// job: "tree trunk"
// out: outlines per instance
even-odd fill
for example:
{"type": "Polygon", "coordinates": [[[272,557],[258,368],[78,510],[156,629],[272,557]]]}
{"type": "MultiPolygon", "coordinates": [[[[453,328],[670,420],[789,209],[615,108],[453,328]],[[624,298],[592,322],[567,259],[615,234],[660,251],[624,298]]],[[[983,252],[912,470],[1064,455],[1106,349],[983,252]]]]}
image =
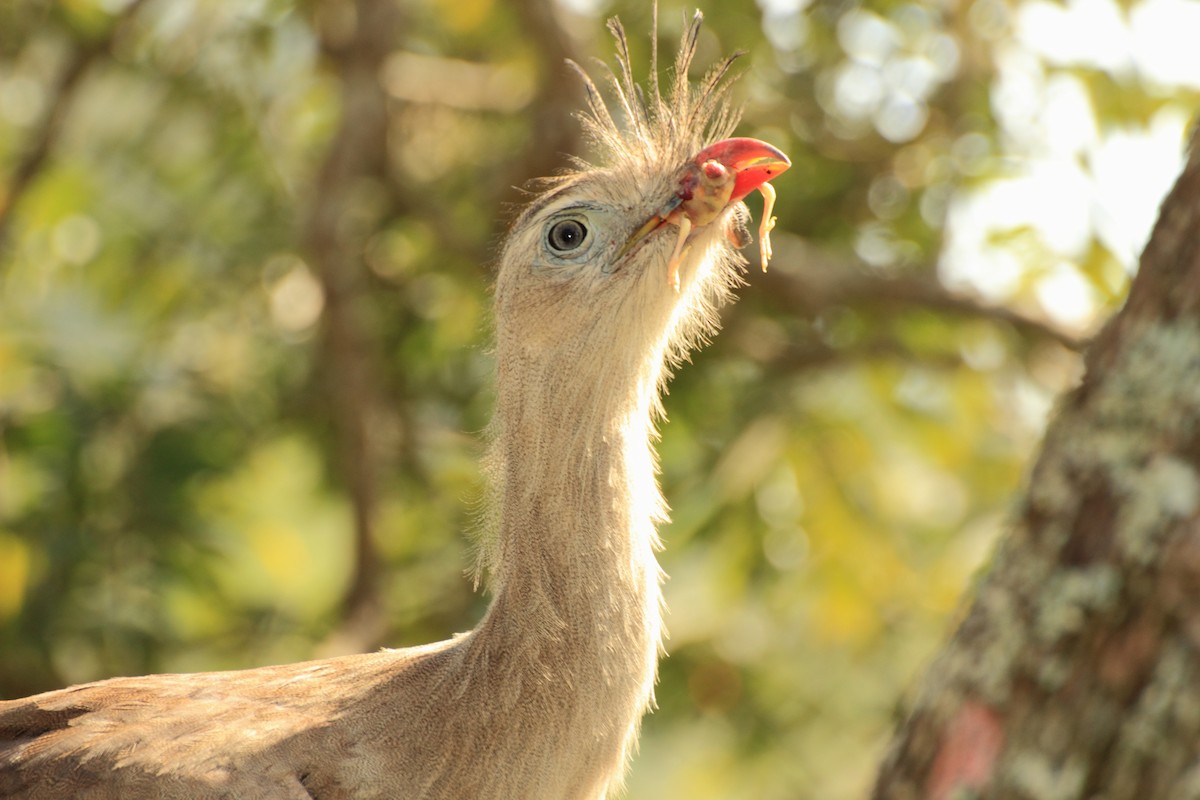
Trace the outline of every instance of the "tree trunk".
{"type": "Polygon", "coordinates": [[[933,663],[880,771],[873,797],[891,800],[973,798],[1175,800],[1200,797],[1200,136],[1196,137],[1186,168],[1165,202],[1124,308],[1103,330],[1089,349],[1083,383],[1060,402],[1012,527],[977,589],[958,631],[933,663]]]}

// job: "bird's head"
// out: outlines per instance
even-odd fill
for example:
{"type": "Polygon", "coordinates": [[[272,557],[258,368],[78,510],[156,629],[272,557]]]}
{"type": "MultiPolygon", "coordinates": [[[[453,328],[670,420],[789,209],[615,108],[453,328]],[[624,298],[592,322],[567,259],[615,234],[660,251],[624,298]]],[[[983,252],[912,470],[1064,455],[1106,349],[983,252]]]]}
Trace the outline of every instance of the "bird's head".
{"type": "Polygon", "coordinates": [[[536,359],[558,355],[572,364],[606,363],[618,368],[683,356],[690,346],[713,329],[715,307],[727,299],[746,263],[739,251],[748,241],[748,211],[742,199],[788,168],[788,158],[776,148],[758,140],[728,137],[737,120],[725,99],[724,75],[734,59],[725,60],[695,87],[686,78],[701,20],[698,13],[683,39],[675,65],[676,81],[668,95],[661,94],[655,81],[645,93],[633,83],[623,31],[618,22],[609,23],[618,43],[620,74],[611,81],[625,124],[617,125],[595,85],[581,70],[591,107],[582,120],[602,158],[598,167],[581,162],[575,172],[551,181],[515,220],[500,257],[496,286],[496,321],[500,353],[536,359]]]}

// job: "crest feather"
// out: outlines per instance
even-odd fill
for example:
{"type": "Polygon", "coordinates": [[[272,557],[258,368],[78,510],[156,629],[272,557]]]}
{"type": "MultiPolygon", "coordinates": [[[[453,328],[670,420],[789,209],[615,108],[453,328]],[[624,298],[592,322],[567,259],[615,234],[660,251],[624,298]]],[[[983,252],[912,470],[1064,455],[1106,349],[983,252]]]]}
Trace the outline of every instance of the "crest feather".
{"type": "Polygon", "coordinates": [[[651,51],[649,91],[645,91],[635,79],[626,31],[617,17],[608,21],[608,28],[616,44],[616,69],[605,67],[615,107],[621,109],[619,122],[595,83],[577,63],[569,62],[582,78],[587,95],[587,110],[579,115],[586,135],[601,153],[605,166],[633,168],[639,170],[682,162],[707,144],[732,135],[741,114],[729,104],[727,95],[731,84],[726,78],[734,62],[745,53],[738,51],[715,65],[695,87],[689,80],[688,73],[696,54],[703,15],[698,10],[682,35],[673,68],[674,78],[665,97],[659,85],[657,42],[657,8],[655,3],[651,51]]]}

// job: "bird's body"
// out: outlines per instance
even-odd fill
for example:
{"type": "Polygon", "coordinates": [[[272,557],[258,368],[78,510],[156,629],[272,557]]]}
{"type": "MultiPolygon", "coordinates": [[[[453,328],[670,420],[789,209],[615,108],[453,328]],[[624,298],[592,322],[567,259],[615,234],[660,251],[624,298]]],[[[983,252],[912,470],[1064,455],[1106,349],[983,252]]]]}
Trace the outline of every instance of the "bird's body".
{"type": "Polygon", "coordinates": [[[112,679],[8,703],[0,711],[0,736],[20,751],[21,770],[0,772],[0,798],[104,800],[119,798],[219,798],[223,800],[447,798],[556,798],[604,796],[614,752],[621,756],[628,732],[587,725],[612,713],[590,714],[578,698],[587,686],[569,685],[512,650],[512,656],[483,652],[474,633],[426,647],[241,671],[112,679]]]}
{"type": "Polygon", "coordinates": [[[495,292],[497,403],[487,463],[493,486],[481,551],[495,597],[483,620],[469,633],[426,647],[232,672],[120,678],[0,703],[0,797],[24,800],[69,797],[91,800],[310,798],[396,798],[597,800],[619,785],[653,692],[662,625],[656,525],[665,518],[652,445],[659,399],[670,366],[713,329],[714,310],[728,295],[744,262],[733,247],[747,216],[741,197],[787,167],[786,157],[758,141],[724,139],[736,121],[723,104],[720,83],[727,61],[693,90],[686,79],[699,25],[698,15],[681,44],[674,91],[642,101],[633,86],[623,34],[615,25],[623,70],[615,84],[628,127],[617,128],[590,81],[591,116],[584,120],[608,160],[555,181],[517,218],[501,253],[495,292]]]}

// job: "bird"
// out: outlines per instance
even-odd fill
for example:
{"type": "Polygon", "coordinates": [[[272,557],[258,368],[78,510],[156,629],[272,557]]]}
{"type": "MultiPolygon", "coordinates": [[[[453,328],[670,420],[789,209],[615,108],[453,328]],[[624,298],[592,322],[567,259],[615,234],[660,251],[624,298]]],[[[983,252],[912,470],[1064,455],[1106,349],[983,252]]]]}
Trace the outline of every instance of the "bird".
{"type": "Polygon", "coordinates": [[[682,34],[669,87],[659,88],[655,34],[647,88],[635,82],[625,30],[611,19],[617,66],[604,77],[611,100],[579,66],[587,106],[579,116],[597,156],[539,184],[500,245],[493,290],[496,403],[483,464],[490,486],[478,544],[479,574],[486,575],[491,601],[474,629],[429,645],[237,671],[113,678],[0,703],[0,797],[16,800],[218,800],[478,799],[601,800],[621,790],[644,714],[652,707],[664,632],[658,528],[667,518],[653,442],[664,415],[661,398],[673,370],[717,331],[717,311],[745,280],[749,214],[744,198],[757,189],[766,197],[759,233],[764,269],[770,254],[772,180],[791,166],[787,156],[769,143],[731,135],[739,120],[728,94],[728,73],[738,53],[719,62],[695,83],[688,77],[703,19],[698,11],[682,34]]]}

